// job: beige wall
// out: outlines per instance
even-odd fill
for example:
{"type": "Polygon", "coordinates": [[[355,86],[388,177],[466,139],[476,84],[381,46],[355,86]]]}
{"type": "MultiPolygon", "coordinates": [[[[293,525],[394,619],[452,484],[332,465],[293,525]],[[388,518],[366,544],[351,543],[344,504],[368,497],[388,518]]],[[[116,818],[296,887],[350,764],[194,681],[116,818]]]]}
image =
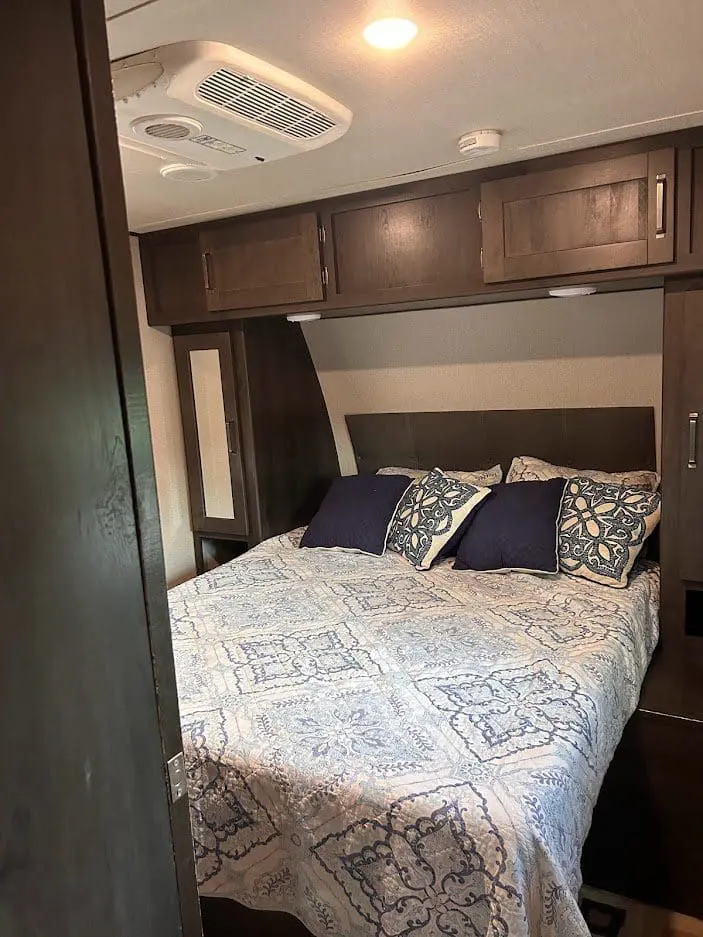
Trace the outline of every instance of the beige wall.
{"type": "Polygon", "coordinates": [[[659,433],[660,418],[663,295],[660,289],[559,300],[555,299],[330,320],[305,324],[304,330],[330,412],[343,474],[356,472],[354,460],[344,420],[344,414],[392,411],[654,405],[659,433]]]}
{"type": "Polygon", "coordinates": [[[147,326],[143,286],[137,238],[131,238],[131,245],[137,300],[140,334],[145,374],[148,410],[150,422],[167,582],[170,587],[195,575],[195,564],[190,526],[186,471],[172,340],[169,334],[147,326]]]}

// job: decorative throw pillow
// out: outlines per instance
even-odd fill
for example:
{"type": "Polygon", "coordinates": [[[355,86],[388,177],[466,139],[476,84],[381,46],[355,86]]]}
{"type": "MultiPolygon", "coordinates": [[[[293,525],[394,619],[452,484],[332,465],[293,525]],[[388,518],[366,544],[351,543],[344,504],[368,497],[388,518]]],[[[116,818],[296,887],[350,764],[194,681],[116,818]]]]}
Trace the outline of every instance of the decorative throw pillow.
{"type": "Polygon", "coordinates": [[[537,482],[521,482],[497,485],[493,489],[494,494],[475,514],[458,548],[454,569],[504,572],[513,571],[555,575],[559,570],[558,543],[558,522],[565,482],[564,478],[537,482]]]}
{"type": "Polygon", "coordinates": [[[394,516],[388,540],[388,547],[400,553],[417,569],[429,569],[443,548],[478,504],[491,494],[490,488],[461,483],[436,468],[408,487],[399,503],[394,516]]]}
{"type": "MultiPolygon", "coordinates": [[[[502,466],[498,464],[486,470],[466,471],[442,470],[444,474],[463,483],[483,487],[502,482],[502,466]]],[[[405,475],[413,479],[423,478],[429,470],[388,466],[378,470],[377,475],[405,475]]]]}
{"type": "Polygon", "coordinates": [[[400,499],[410,484],[410,477],[397,476],[362,475],[338,477],[332,483],[319,509],[301,539],[300,547],[337,547],[381,556],[385,550],[390,524],[400,499]]]}
{"type": "Polygon", "coordinates": [[[566,484],[559,525],[559,556],[561,569],[565,572],[616,588],[626,588],[630,571],[645,542],[660,520],[661,497],[659,493],[646,491],[642,488],[603,483],[586,477],[573,477],[566,484]]]}
{"type": "Polygon", "coordinates": [[[518,456],[513,459],[506,479],[507,483],[522,481],[532,481],[545,480],[558,477],[567,479],[578,476],[586,477],[601,482],[645,488],[650,491],[655,491],[659,488],[660,478],[656,472],[645,470],[637,470],[611,473],[598,470],[581,470],[569,467],[557,466],[534,457],[528,456],[518,456]]]}

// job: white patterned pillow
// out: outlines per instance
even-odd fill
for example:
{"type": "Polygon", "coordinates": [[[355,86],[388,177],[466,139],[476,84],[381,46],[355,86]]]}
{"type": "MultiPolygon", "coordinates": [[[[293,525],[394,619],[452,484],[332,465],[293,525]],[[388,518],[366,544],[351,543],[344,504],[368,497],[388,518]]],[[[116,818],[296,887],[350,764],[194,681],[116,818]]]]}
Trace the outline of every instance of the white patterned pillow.
{"type": "Polygon", "coordinates": [[[463,483],[435,468],[409,487],[399,502],[391,526],[387,544],[388,548],[400,553],[417,569],[425,570],[430,568],[442,549],[477,505],[491,493],[491,489],[463,483]]]}
{"type": "MultiPolygon", "coordinates": [[[[503,474],[501,465],[497,464],[485,470],[467,471],[443,470],[444,474],[463,483],[483,487],[497,484],[502,481],[503,474]]],[[[416,480],[424,477],[430,471],[426,469],[416,469],[392,466],[379,468],[376,474],[383,475],[404,475],[416,480]]]]}
{"type": "Polygon", "coordinates": [[[559,521],[559,563],[562,571],[616,588],[626,588],[631,569],[646,540],[656,527],[660,519],[661,497],[659,493],[647,491],[641,487],[630,487],[600,482],[587,477],[578,476],[568,480],[565,488],[559,521]]]}
{"type": "Polygon", "coordinates": [[[600,482],[644,488],[650,491],[655,491],[659,488],[660,477],[656,472],[645,470],[636,470],[625,472],[606,472],[598,470],[581,470],[569,467],[557,466],[537,458],[529,456],[518,456],[513,459],[506,479],[507,483],[522,481],[540,481],[555,478],[570,478],[578,476],[586,477],[600,482]]]}

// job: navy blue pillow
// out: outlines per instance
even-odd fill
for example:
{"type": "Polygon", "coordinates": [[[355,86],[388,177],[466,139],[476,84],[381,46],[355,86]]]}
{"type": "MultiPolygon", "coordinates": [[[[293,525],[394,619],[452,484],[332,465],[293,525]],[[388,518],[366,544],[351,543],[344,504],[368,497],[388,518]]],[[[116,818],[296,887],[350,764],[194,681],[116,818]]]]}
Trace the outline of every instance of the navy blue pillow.
{"type": "Polygon", "coordinates": [[[506,570],[556,574],[559,570],[558,545],[558,520],[565,483],[564,479],[557,478],[544,481],[505,483],[492,486],[493,495],[485,500],[473,514],[473,518],[458,548],[454,570],[471,569],[489,571],[506,570]]]}
{"type": "Polygon", "coordinates": [[[333,482],[319,510],[306,530],[300,543],[300,547],[339,547],[356,550],[375,555],[382,555],[385,551],[388,529],[398,502],[412,481],[409,477],[400,475],[358,475],[337,478],[333,482]]]}

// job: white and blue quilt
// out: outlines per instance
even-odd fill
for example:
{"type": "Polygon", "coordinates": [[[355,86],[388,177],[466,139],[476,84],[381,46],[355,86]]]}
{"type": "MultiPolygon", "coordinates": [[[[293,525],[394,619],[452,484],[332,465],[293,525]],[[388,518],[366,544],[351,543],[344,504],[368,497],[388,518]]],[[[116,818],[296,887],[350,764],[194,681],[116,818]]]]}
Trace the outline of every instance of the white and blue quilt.
{"type": "Polygon", "coordinates": [[[555,578],[452,571],[448,562],[420,573],[395,553],[375,557],[333,550],[298,550],[300,531],[267,541],[235,561],[174,589],[169,596],[200,893],[230,897],[252,907],[291,911],[318,937],[439,937],[443,935],[538,937],[587,937],[588,931],[577,905],[580,856],[604,774],[635,704],[657,636],[658,566],[638,566],[627,589],[619,591],[561,574],[555,578]]]}

